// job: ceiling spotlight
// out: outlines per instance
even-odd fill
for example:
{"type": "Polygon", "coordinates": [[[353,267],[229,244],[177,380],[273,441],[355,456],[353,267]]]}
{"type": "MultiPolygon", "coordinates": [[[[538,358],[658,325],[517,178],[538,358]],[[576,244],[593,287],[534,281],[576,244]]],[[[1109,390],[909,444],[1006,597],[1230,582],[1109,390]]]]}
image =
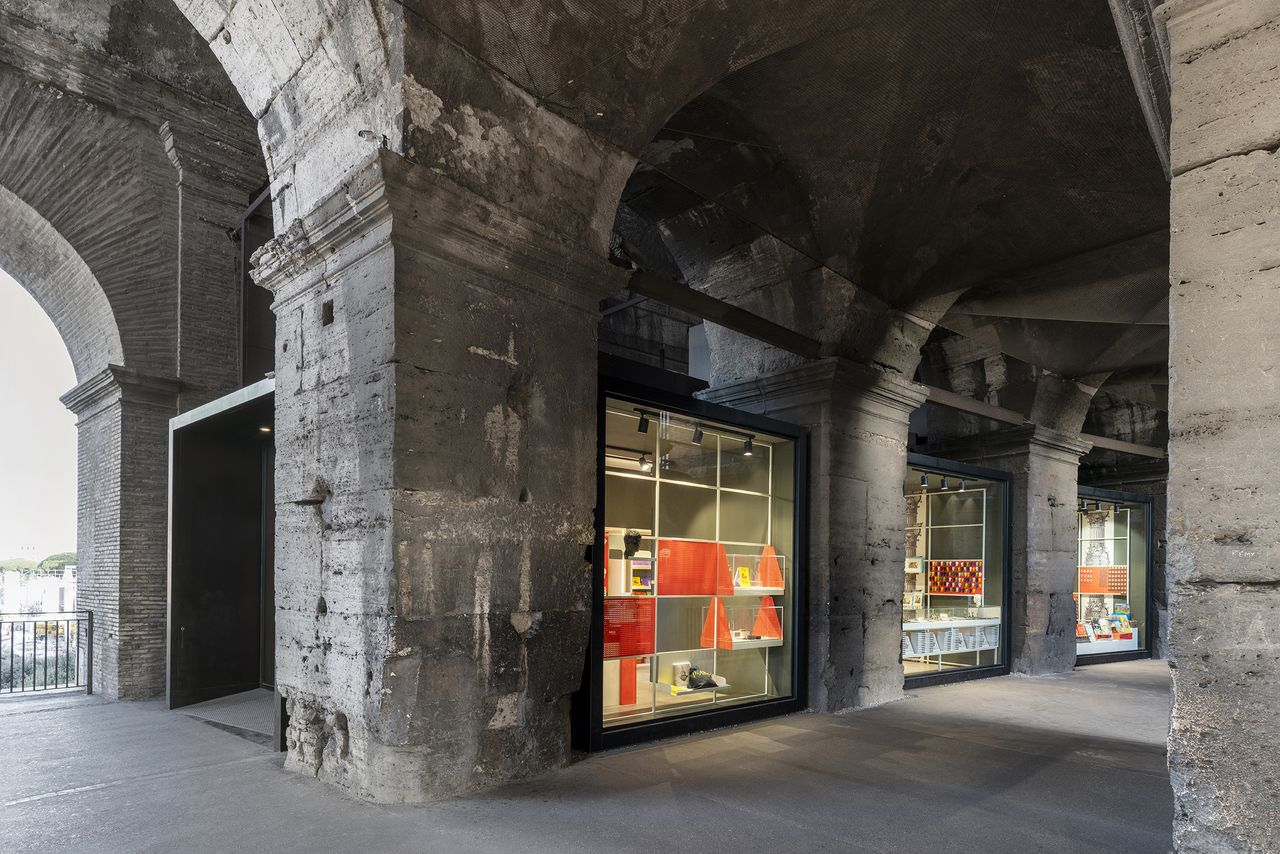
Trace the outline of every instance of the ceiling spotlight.
{"type": "Polygon", "coordinates": [[[649,419],[647,413],[641,411],[637,429],[638,433],[647,433],[649,429],[649,419]]]}
{"type": "Polygon", "coordinates": [[[692,439],[692,443],[695,445],[701,445],[704,438],[704,432],[701,424],[695,424],[692,439]]]}
{"type": "Polygon", "coordinates": [[[961,479],[958,486],[959,490],[964,491],[966,488],[966,484],[965,480],[961,479]]]}
{"type": "Polygon", "coordinates": [[[941,482],[941,490],[949,490],[949,480],[947,476],[943,476],[941,482]]]}
{"type": "Polygon", "coordinates": [[[748,437],[745,441],[743,449],[743,456],[753,456],[753,437],[748,437]]]}
{"type": "Polygon", "coordinates": [[[272,428],[268,425],[262,425],[258,427],[259,432],[264,433],[272,433],[272,428]]]}
{"type": "Polygon", "coordinates": [[[647,454],[641,454],[639,461],[639,467],[642,472],[651,472],[653,469],[653,464],[651,460],[649,460],[647,454]]]}
{"type": "Polygon", "coordinates": [[[930,486],[930,479],[928,474],[922,474],[920,478],[920,486],[926,489],[930,486]]]}

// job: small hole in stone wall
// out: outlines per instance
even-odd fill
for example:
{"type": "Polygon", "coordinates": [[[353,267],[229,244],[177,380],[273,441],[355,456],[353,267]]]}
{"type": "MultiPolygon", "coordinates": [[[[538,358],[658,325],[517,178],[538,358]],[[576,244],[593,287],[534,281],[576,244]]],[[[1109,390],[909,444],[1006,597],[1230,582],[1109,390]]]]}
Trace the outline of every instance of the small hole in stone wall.
{"type": "Polygon", "coordinates": [[[317,615],[321,616],[327,614],[327,603],[322,595],[318,600],[316,609],[317,615]]]}
{"type": "Polygon", "coordinates": [[[322,303],[321,322],[322,326],[331,325],[334,321],[334,308],[332,300],[327,300],[322,303]]]}

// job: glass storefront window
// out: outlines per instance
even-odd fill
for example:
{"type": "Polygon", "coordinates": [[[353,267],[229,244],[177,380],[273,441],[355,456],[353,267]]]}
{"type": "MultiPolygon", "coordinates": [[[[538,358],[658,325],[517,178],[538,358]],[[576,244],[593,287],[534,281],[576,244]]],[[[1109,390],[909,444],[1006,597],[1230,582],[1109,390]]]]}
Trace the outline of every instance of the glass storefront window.
{"type": "Polygon", "coordinates": [[[1077,654],[1081,656],[1145,649],[1147,586],[1147,505],[1141,502],[1119,502],[1082,497],[1079,501],[1079,554],[1075,593],[1077,654]]]}
{"type": "Polygon", "coordinates": [[[902,654],[904,672],[907,677],[1002,664],[1003,605],[1006,581],[1005,550],[1005,482],[911,465],[904,483],[906,552],[903,595],[902,654]]]}
{"type": "Polygon", "coordinates": [[[796,446],[791,439],[610,397],[605,402],[604,471],[604,639],[601,666],[602,722],[604,728],[793,696],[792,645],[795,628],[794,576],[796,446]]]}

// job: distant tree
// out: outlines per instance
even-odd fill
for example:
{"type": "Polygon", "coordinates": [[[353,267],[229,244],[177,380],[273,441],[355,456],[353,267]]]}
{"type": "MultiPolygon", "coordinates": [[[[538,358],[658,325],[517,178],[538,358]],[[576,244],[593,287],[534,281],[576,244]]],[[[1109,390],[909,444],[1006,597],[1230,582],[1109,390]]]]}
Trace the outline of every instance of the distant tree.
{"type": "Polygon", "coordinates": [[[7,559],[0,559],[0,570],[30,571],[35,569],[37,565],[35,562],[20,558],[11,558],[7,559]]]}
{"type": "Polygon", "coordinates": [[[51,555],[47,557],[39,563],[38,567],[41,571],[50,572],[61,572],[65,566],[69,564],[73,565],[77,563],[76,552],[64,552],[51,555]]]}

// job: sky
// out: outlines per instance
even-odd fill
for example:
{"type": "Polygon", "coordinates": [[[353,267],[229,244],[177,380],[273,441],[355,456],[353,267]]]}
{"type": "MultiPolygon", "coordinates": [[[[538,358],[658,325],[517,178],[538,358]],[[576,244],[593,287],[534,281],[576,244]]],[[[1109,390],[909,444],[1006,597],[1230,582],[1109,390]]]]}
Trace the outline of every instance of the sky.
{"type": "Polygon", "coordinates": [[[26,290],[0,269],[0,559],[17,558],[40,560],[54,553],[76,550],[76,441],[75,418],[58,399],[76,383],[70,356],[51,321],[26,290]]]}

